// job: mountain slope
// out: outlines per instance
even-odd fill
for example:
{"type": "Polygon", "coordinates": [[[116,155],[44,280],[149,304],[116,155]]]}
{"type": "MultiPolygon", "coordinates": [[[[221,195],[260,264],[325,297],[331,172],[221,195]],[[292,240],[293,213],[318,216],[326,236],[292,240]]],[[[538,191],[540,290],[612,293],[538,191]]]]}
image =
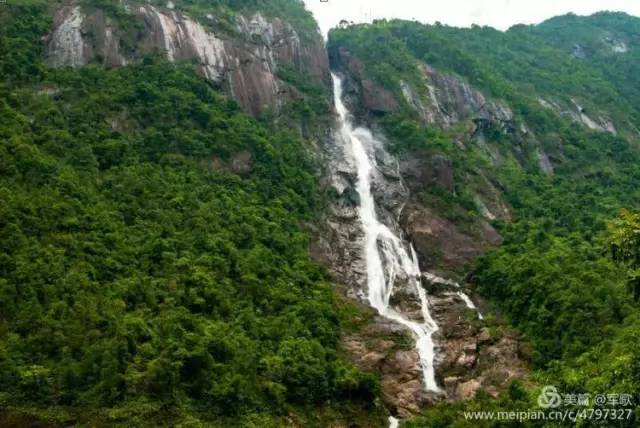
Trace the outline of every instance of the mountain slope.
{"type": "Polygon", "coordinates": [[[637,76],[640,54],[636,47],[640,39],[640,24],[638,20],[623,13],[598,13],[588,17],[578,17],[570,15],[553,18],[539,25],[528,29],[531,34],[567,53],[571,52],[572,56],[579,59],[602,72],[607,81],[614,85],[620,98],[631,105],[637,110],[639,97],[637,76]]]}
{"type": "MultiPolygon", "coordinates": [[[[637,67],[639,19],[622,14],[602,13],[589,17],[561,16],[535,26],[517,26],[504,33],[488,28],[462,29],[395,20],[344,26],[331,31],[326,52],[314,20],[298,0],[62,1],[19,0],[0,8],[0,426],[385,426],[390,411],[408,426],[496,426],[490,421],[463,421],[463,410],[536,410],[540,385],[555,385],[562,392],[640,394],[638,335],[637,217],[621,208],[638,210],[640,197],[637,67]],[[443,392],[426,394],[413,335],[366,306],[362,294],[366,278],[356,172],[346,146],[335,134],[336,118],[332,111],[329,66],[342,77],[346,103],[356,122],[373,131],[371,191],[377,217],[415,248],[422,271],[415,282],[425,288],[436,325],[436,380],[443,392]],[[469,293],[485,318],[480,317],[463,292],[469,293]]],[[[417,320],[416,297],[400,285],[390,294],[391,304],[417,320]]],[[[620,421],[620,426],[637,426],[634,418],[620,421]]]]}
{"type": "MultiPolygon", "coordinates": [[[[347,95],[359,121],[381,132],[400,159],[400,172],[413,192],[410,203],[405,207],[403,226],[419,253],[421,266],[451,276],[464,275],[478,293],[496,304],[512,324],[524,331],[539,378],[568,392],[637,392],[633,345],[623,346],[630,334],[637,331],[637,304],[626,285],[627,272],[607,256],[607,224],[623,208],[638,209],[638,166],[637,102],[632,90],[626,91],[622,64],[637,64],[633,29],[640,20],[624,15],[600,14],[593,17],[561,17],[535,27],[517,26],[505,32],[479,27],[464,29],[402,21],[378,21],[373,24],[347,25],[331,31],[328,46],[332,66],[341,72],[350,85],[347,95]],[[601,52],[583,58],[567,47],[566,39],[586,44],[579,36],[587,32],[596,40],[604,34],[625,41],[625,51],[609,39],[603,39],[601,52]],[[595,359],[607,354],[606,361],[595,359]],[[488,239],[498,233],[501,239],[488,239]]],[[[416,426],[437,426],[440,415],[452,423],[455,413],[443,406],[441,415],[436,409],[416,426]]],[[[496,407],[481,400],[477,407],[496,407]]]]}
{"type": "MultiPolygon", "coordinates": [[[[0,425],[174,426],[184,424],[203,426],[281,426],[291,420],[309,426],[323,426],[346,417],[371,425],[382,411],[372,403],[377,386],[375,377],[359,372],[337,353],[343,318],[351,310],[335,296],[327,273],[309,259],[310,234],[304,225],[316,219],[320,204],[308,142],[300,138],[300,133],[267,120],[261,123],[246,114],[186,61],[173,64],[158,55],[145,55],[125,67],[109,69],[90,64],[77,68],[50,68],[45,65],[47,46],[42,41],[60,10],[44,1],[1,6],[2,82],[0,89],[0,242],[0,425]]],[[[105,13],[120,7],[120,2],[91,3],[105,13]]]]}

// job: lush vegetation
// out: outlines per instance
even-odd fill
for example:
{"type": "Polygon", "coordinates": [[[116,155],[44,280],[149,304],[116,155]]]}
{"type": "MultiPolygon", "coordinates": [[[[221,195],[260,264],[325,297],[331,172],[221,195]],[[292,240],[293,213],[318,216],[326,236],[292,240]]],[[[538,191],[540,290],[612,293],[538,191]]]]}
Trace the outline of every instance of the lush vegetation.
{"type": "MultiPolygon", "coordinates": [[[[292,70],[281,66],[277,75],[306,95],[285,108],[284,119],[268,112],[258,121],[249,117],[186,66],[175,66],[153,56],[136,65],[109,71],[90,66],[77,70],[50,70],[42,64],[42,37],[51,26],[51,1],[21,0],[0,7],[0,423],[26,424],[33,415],[52,424],[147,426],[282,426],[290,418],[305,426],[326,425],[328,420],[369,412],[379,419],[377,379],[350,366],[337,352],[341,330],[354,310],[337,301],[326,273],[309,260],[306,223],[313,221],[321,206],[306,143],[280,123],[294,118],[311,134],[327,124],[328,93],[292,70]]],[[[525,123],[535,139],[489,127],[483,131],[488,143],[503,159],[496,164],[479,145],[469,144],[463,152],[455,143],[466,127],[444,129],[424,125],[408,105],[380,120],[395,153],[441,153],[453,161],[456,190],[425,189],[424,199],[457,223],[479,216],[473,199],[485,177],[497,184],[515,213],[512,223],[495,222],[505,242],[478,261],[469,280],[531,341],[537,381],[571,392],[640,394],[640,357],[636,349],[640,333],[640,217],[640,176],[636,126],[640,113],[638,51],[614,52],[612,45],[640,43],[640,21],[622,14],[598,14],[591,17],[562,16],[537,26],[517,26],[504,33],[488,28],[463,29],[401,21],[351,26],[332,32],[329,48],[345,47],[365,63],[368,76],[402,100],[400,81],[421,86],[420,61],[455,75],[512,107],[517,122],[525,123]],[[575,96],[587,109],[602,112],[616,124],[619,134],[591,132],[540,105],[539,96],[567,105],[575,96]],[[554,156],[555,174],[543,175],[534,157],[538,146],[554,156]],[[577,43],[584,55],[573,55],[577,43]]],[[[298,0],[182,0],[175,5],[196,17],[217,11],[218,25],[233,36],[233,15],[258,11],[288,19],[303,37],[315,35],[315,23],[298,0]]],[[[516,410],[535,405],[535,386],[515,384],[498,402],[483,395],[468,403],[444,403],[429,410],[409,426],[465,426],[461,410],[516,410]]],[[[100,8],[131,30],[133,44],[137,30],[116,0],[83,1],[83,6],[100,8]]]]}
{"type": "Polygon", "coordinates": [[[366,407],[373,403],[378,381],[346,364],[336,352],[342,318],[326,273],[310,261],[305,223],[313,220],[319,205],[306,143],[285,129],[269,128],[240,112],[235,103],[221,96],[187,66],[175,66],[157,58],[146,58],[142,64],[110,71],[91,66],[76,70],[50,70],[41,64],[41,38],[51,22],[46,2],[26,2],[18,6],[0,6],[0,290],[0,419],[8,422],[18,414],[37,415],[53,424],[148,426],[188,424],[192,426],[282,426],[283,418],[298,414],[304,424],[320,424],[317,409],[326,409],[327,417],[345,415],[335,408],[366,407]]]}
{"type": "MultiPolygon", "coordinates": [[[[635,125],[639,112],[636,79],[637,51],[632,47],[628,54],[612,51],[612,40],[621,40],[630,46],[637,42],[640,20],[621,14],[600,14],[583,18],[573,16],[559,17],[537,26],[517,26],[505,32],[479,27],[464,29],[402,21],[379,21],[373,24],[353,25],[331,31],[329,49],[345,48],[364,62],[369,77],[390,91],[404,104],[400,81],[409,82],[415,89],[422,86],[418,65],[422,62],[452,74],[513,107],[516,122],[525,123],[536,137],[493,129],[483,130],[484,138],[503,159],[496,163],[479,144],[468,144],[463,152],[454,143],[461,134],[457,129],[442,130],[422,123],[413,109],[405,103],[400,111],[379,120],[394,151],[401,153],[440,153],[453,159],[456,187],[454,195],[443,195],[442,189],[425,189],[433,206],[451,211],[451,203],[468,209],[468,194],[476,191],[483,175],[498,183],[516,215],[512,223],[494,222],[505,242],[478,261],[469,279],[483,295],[490,298],[531,343],[538,382],[555,385],[565,391],[597,393],[607,391],[640,395],[637,348],[640,331],[638,266],[637,217],[625,211],[621,220],[612,221],[623,208],[639,209],[640,185],[638,140],[635,125]],[[538,96],[568,103],[575,97],[590,111],[604,112],[618,127],[618,135],[588,130],[539,105],[538,96]],[[535,154],[535,144],[554,155],[555,169],[553,176],[540,172],[535,154]],[[587,57],[572,55],[575,43],[589,47],[587,57]]],[[[490,403],[482,398],[466,405],[442,405],[426,413],[414,426],[465,426],[473,423],[459,420],[461,409],[514,409],[513,405],[490,403]]],[[[428,102],[428,93],[423,92],[423,101],[428,102]]]]}
{"type": "MultiPolygon", "coordinates": [[[[614,104],[621,102],[627,103],[635,109],[640,108],[640,97],[638,75],[640,61],[640,52],[633,48],[640,40],[640,22],[623,13],[598,13],[588,17],[581,17],[570,15],[551,19],[537,26],[524,28],[523,30],[565,52],[574,51],[580,49],[584,58],[580,59],[598,70],[604,78],[617,90],[616,97],[612,100],[614,104]],[[621,54],[615,51],[615,47],[627,50],[621,54]]],[[[600,102],[596,97],[593,102],[600,102]]]]}

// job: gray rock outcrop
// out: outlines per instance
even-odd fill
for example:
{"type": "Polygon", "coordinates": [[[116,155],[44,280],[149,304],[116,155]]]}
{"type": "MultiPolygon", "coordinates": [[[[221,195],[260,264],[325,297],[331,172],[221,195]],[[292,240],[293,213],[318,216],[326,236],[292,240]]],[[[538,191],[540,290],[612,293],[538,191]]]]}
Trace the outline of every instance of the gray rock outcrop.
{"type": "Polygon", "coordinates": [[[217,21],[215,16],[209,14],[203,23],[174,8],[163,8],[144,3],[125,1],[122,6],[126,19],[137,24],[124,27],[109,17],[100,9],[85,10],[74,2],[67,2],[56,11],[53,27],[46,40],[46,55],[48,63],[55,67],[69,66],[77,67],[92,63],[100,63],[107,67],[118,67],[137,62],[147,55],[161,54],[171,61],[193,63],[197,71],[205,77],[229,92],[244,110],[257,115],[266,109],[278,109],[297,96],[295,89],[279,78],[278,68],[286,66],[322,85],[328,85],[329,79],[328,57],[319,33],[303,39],[290,24],[277,17],[267,18],[259,13],[249,16],[236,16],[234,33],[213,30],[217,21]]]}

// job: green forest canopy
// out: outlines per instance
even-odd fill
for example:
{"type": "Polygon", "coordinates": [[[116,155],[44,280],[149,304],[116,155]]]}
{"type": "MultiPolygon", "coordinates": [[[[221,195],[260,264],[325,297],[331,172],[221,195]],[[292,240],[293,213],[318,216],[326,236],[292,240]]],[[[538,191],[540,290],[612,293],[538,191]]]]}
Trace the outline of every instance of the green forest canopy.
{"type": "Polygon", "coordinates": [[[55,71],[42,65],[41,39],[52,19],[44,1],[2,8],[0,12],[0,273],[0,406],[42,415],[54,423],[77,421],[146,426],[197,421],[224,425],[225,418],[272,426],[293,407],[372,403],[377,380],[351,367],[335,351],[341,332],[341,318],[327,274],[309,260],[309,236],[302,226],[318,212],[318,196],[313,175],[315,169],[304,142],[287,129],[271,129],[246,115],[193,72],[190,65],[176,66],[158,58],[146,58],[142,64],[109,71],[93,66],[55,71]],[[234,173],[230,161],[240,153],[247,164],[241,173],[234,173]]]}

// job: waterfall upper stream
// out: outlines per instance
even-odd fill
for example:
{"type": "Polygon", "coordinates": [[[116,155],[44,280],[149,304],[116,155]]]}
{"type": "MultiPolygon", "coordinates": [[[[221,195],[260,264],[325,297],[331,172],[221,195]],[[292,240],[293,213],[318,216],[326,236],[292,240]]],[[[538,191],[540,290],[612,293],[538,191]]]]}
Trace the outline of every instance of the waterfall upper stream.
{"type": "Polygon", "coordinates": [[[358,212],[364,233],[363,255],[366,263],[367,283],[367,296],[369,304],[378,311],[380,315],[400,324],[411,330],[416,339],[416,345],[420,358],[426,391],[440,392],[435,376],[434,363],[435,351],[432,336],[439,328],[429,312],[429,303],[424,289],[421,285],[421,273],[416,254],[412,246],[404,241],[389,227],[380,221],[376,212],[376,205],[372,191],[372,173],[376,167],[376,160],[372,153],[373,148],[378,145],[371,132],[364,128],[353,126],[349,113],[342,100],[342,80],[333,73],[335,106],[340,118],[339,131],[344,142],[350,145],[357,170],[357,179],[356,188],[360,199],[358,212]],[[412,288],[419,298],[421,320],[415,320],[389,304],[397,278],[404,278],[408,287],[412,288]]]}

